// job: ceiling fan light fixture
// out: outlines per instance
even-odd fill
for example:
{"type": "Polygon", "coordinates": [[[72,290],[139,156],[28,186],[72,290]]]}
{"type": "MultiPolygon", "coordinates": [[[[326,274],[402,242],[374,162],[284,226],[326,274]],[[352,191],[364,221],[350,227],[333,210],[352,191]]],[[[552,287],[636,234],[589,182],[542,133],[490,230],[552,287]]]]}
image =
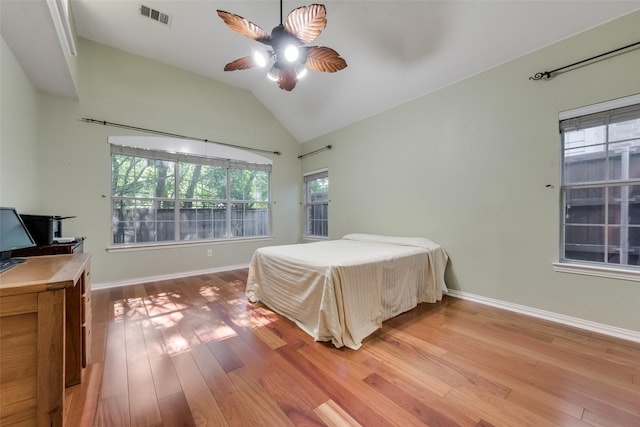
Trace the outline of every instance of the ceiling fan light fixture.
{"type": "Polygon", "coordinates": [[[279,79],[279,68],[274,65],[276,64],[274,64],[267,73],[267,78],[272,81],[276,83],[279,79]]]}
{"type": "Polygon", "coordinates": [[[267,66],[269,59],[269,55],[264,51],[255,50],[253,54],[253,61],[255,65],[261,68],[265,68],[267,66]]]}
{"type": "Polygon", "coordinates": [[[300,64],[299,63],[296,67],[296,78],[299,80],[303,78],[307,75],[308,69],[304,66],[300,64]]]}
{"type": "Polygon", "coordinates": [[[294,44],[288,44],[284,49],[284,59],[288,62],[290,63],[294,63],[299,57],[299,51],[298,47],[294,44]]]}

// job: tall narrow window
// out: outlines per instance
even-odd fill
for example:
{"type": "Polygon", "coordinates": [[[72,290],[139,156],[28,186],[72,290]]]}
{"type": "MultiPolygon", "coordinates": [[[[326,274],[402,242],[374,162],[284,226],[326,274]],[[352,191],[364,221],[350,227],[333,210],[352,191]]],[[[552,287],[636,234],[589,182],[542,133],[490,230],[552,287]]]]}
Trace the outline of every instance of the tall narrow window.
{"type": "Polygon", "coordinates": [[[640,266],[640,104],[633,104],[570,118],[560,121],[563,161],[562,191],[563,227],[561,250],[562,260],[596,263],[620,267],[640,266]]]}
{"type": "Polygon", "coordinates": [[[320,170],[304,175],[304,199],[305,221],[305,237],[328,238],[328,203],[329,179],[327,170],[320,170]]]}

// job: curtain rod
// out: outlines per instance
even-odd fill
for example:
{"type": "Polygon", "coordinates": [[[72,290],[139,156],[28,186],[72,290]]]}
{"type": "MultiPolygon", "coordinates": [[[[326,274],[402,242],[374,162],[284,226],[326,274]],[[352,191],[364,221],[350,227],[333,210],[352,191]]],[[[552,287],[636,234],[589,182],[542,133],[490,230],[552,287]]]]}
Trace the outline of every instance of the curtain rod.
{"type": "Polygon", "coordinates": [[[328,145],[324,147],[308,153],[301,155],[298,156],[298,159],[301,159],[310,155],[312,155],[325,150],[330,150],[332,147],[332,145],[328,145]]]}
{"type": "Polygon", "coordinates": [[[89,118],[81,118],[80,120],[84,122],[96,124],[133,130],[146,132],[158,135],[169,136],[184,139],[200,141],[207,143],[213,143],[234,148],[281,155],[282,153],[278,151],[273,151],[237,145],[219,142],[212,140],[191,137],[183,135],[150,129],[128,125],[89,118]]]}
{"type": "Polygon", "coordinates": [[[615,53],[628,49],[635,46],[640,45],[640,41],[625,46],[620,48],[609,51],[586,59],[549,71],[538,72],[533,76],[529,77],[529,80],[533,80],[537,81],[542,79],[547,80],[551,79],[556,72],[597,59],[615,53]]]}

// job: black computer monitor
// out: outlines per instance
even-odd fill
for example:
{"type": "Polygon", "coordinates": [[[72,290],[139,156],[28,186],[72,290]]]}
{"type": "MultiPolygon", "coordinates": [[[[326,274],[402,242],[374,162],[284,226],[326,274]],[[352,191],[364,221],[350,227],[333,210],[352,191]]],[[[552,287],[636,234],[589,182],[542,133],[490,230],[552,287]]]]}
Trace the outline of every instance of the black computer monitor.
{"type": "Polygon", "coordinates": [[[14,208],[0,207],[0,273],[14,266],[19,263],[25,260],[11,257],[12,250],[35,246],[37,245],[25,226],[23,221],[14,208]]]}

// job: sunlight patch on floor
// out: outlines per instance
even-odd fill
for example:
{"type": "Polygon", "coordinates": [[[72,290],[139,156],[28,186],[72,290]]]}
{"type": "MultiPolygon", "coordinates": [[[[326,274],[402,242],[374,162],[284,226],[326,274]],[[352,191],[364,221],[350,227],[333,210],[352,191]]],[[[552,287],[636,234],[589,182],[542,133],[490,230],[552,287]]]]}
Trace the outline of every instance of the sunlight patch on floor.
{"type": "Polygon", "coordinates": [[[137,320],[147,318],[147,311],[142,298],[129,298],[114,302],[113,309],[113,313],[115,321],[120,321],[125,319],[132,320],[137,320]]]}
{"type": "Polygon", "coordinates": [[[194,328],[194,332],[203,343],[214,341],[218,341],[237,336],[236,332],[225,322],[214,314],[209,307],[204,306],[196,310],[188,312],[192,319],[192,323],[196,325],[194,328]]]}
{"type": "Polygon", "coordinates": [[[150,322],[153,327],[157,329],[165,329],[176,326],[184,319],[184,315],[181,311],[176,311],[167,314],[155,316],[150,319],[150,322]]]}
{"type": "Polygon", "coordinates": [[[177,333],[165,337],[166,349],[168,355],[175,355],[190,350],[191,346],[187,340],[181,335],[177,333]]]}
{"type": "Polygon", "coordinates": [[[144,299],[145,306],[146,306],[150,316],[152,316],[164,313],[170,312],[187,308],[188,306],[180,302],[180,301],[185,299],[184,296],[177,292],[162,293],[151,295],[144,299]]]}
{"type": "Polygon", "coordinates": [[[214,286],[204,286],[206,287],[201,287],[199,290],[200,295],[207,300],[207,301],[212,302],[220,298],[219,288],[218,288],[214,286]]]}
{"type": "Polygon", "coordinates": [[[123,320],[124,314],[124,304],[120,301],[115,301],[113,304],[113,317],[116,322],[119,322],[123,320]]]}

